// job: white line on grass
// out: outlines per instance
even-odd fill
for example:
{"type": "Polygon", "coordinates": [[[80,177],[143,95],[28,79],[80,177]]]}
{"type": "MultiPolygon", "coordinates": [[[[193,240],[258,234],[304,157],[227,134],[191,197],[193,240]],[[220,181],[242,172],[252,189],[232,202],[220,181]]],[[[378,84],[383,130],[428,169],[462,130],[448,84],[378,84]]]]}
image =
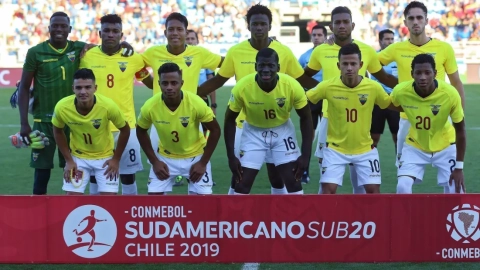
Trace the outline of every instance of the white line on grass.
{"type": "Polygon", "coordinates": [[[245,263],[242,268],[242,270],[258,270],[260,265],[259,263],[245,263]]]}
{"type": "Polygon", "coordinates": [[[16,127],[20,127],[20,125],[16,124],[0,124],[0,128],[7,128],[16,127]]]}

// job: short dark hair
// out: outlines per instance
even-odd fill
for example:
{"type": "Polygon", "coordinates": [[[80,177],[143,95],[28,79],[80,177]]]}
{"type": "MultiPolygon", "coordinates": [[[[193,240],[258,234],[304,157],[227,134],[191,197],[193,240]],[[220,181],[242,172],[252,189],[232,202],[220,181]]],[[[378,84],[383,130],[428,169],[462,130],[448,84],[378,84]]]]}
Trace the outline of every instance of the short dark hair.
{"type": "Polygon", "coordinates": [[[198,40],[198,35],[194,30],[188,29],[187,31],[187,35],[190,33],[194,33],[197,40],[198,40]]]}
{"type": "Polygon", "coordinates": [[[91,69],[83,68],[78,70],[74,73],[73,80],[80,79],[90,79],[95,82],[95,76],[92,70],[91,69]]]}
{"type": "Polygon", "coordinates": [[[267,47],[260,50],[258,52],[255,59],[257,63],[259,57],[264,57],[266,58],[274,56],[274,58],[277,64],[279,63],[279,57],[276,51],[272,49],[267,47]]]}
{"type": "Polygon", "coordinates": [[[109,14],[102,16],[100,22],[101,24],[108,23],[117,24],[117,23],[121,25],[122,24],[122,20],[121,17],[116,14],[109,14]]]}
{"type": "Polygon", "coordinates": [[[322,25],[318,24],[316,25],[312,28],[312,33],[313,31],[314,30],[319,29],[323,30],[324,34],[325,38],[326,37],[328,33],[326,27],[322,25]]]}
{"type": "Polygon", "coordinates": [[[350,43],[342,47],[341,48],[339,51],[338,57],[340,60],[340,56],[343,55],[347,55],[358,54],[360,62],[361,60],[361,52],[358,45],[354,43],[350,43]]]}
{"type": "Polygon", "coordinates": [[[352,19],[352,15],[351,11],[348,7],[344,6],[339,6],[335,8],[334,8],[331,13],[332,20],[333,20],[333,16],[339,14],[349,14],[351,19],[352,19]]]}
{"type": "Polygon", "coordinates": [[[70,19],[68,15],[64,12],[56,12],[52,14],[50,18],[50,22],[52,19],[52,18],[57,17],[63,17],[67,18],[67,19],[70,24],[70,19]]]}
{"type": "Polygon", "coordinates": [[[272,23],[272,14],[271,10],[267,7],[263,5],[259,4],[255,4],[257,5],[254,5],[248,10],[246,16],[247,22],[249,25],[251,17],[254,15],[266,15],[268,19],[270,24],[272,23]]]}
{"type": "Polygon", "coordinates": [[[428,10],[427,8],[422,2],[416,1],[412,1],[405,7],[404,12],[404,17],[406,18],[409,12],[412,8],[418,8],[422,9],[426,16],[427,12],[428,14],[428,10]]]}
{"type": "Polygon", "coordinates": [[[181,76],[182,74],[182,73],[179,66],[175,63],[163,63],[158,70],[158,74],[160,78],[161,74],[167,73],[178,72],[181,76]]]}
{"type": "Polygon", "coordinates": [[[394,35],[394,32],[392,30],[388,29],[385,29],[379,32],[379,41],[381,41],[384,37],[385,34],[390,34],[394,35]]]}
{"type": "Polygon", "coordinates": [[[165,26],[168,27],[168,23],[172,20],[176,20],[184,24],[185,29],[187,29],[188,25],[188,19],[183,15],[177,12],[173,12],[167,17],[165,22],[165,26]]]}
{"type": "Polygon", "coordinates": [[[419,54],[414,57],[414,58],[411,65],[412,71],[414,70],[416,64],[422,64],[427,63],[431,65],[433,70],[435,71],[436,70],[436,66],[435,61],[433,56],[429,54],[419,54]]]}

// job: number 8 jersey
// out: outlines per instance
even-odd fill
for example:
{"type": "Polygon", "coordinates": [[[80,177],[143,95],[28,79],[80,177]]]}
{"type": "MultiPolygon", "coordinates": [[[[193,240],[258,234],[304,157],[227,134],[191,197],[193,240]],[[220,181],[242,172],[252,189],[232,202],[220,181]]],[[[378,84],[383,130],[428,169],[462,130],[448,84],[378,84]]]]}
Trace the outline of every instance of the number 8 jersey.
{"type": "MultiPolygon", "coordinates": [[[[111,99],[119,106],[125,117],[131,129],[135,128],[136,120],[133,95],[134,87],[134,82],[135,76],[139,82],[149,76],[149,74],[140,72],[145,66],[142,56],[136,53],[129,57],[125,57],[121,56],[121,50],[115,54],[109,55],[102,52],[100,45],[89,50],[81,60],[80,64],[80,68],[87,68],[93,70],[96,79],[97,89],[97,93],[105,96],[111,99]]],[[[112,131],[117,131],[113,124],[110,125],[112,131]]]]}
{"type": "Polygon", "coordinates": [[[293,78],[285,74],[277,73],[278,79],[276,87],[271,92],[266,92],[259,87],[256,81],[257,73],[252,73],[239,80],[232,90],[231,97],[229,103],[230,110],[237,112],[244,111],[246,115],[246,120],[248,124],[259,128],[270,128],[277,127],[287,122],[290,117],[291,110],[294,108],[298,110],[308,105],[303,87],[293,78]]]}

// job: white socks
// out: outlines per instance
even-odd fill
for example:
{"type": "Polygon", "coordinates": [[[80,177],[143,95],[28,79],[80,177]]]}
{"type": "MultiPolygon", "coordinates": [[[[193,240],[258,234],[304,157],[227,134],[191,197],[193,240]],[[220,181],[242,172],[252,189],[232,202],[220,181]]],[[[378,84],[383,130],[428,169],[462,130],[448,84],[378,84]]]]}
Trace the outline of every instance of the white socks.
{"type": "Polygon", "coordinates": [[[136,180],[134,183],[130,185],[126,185],[122,184],[122,195],[137,195],[137,189],[136,180]]]}
{"type": "Polygon", "coordinates": [[[98,186],[97,183],[89,183],[89,194],[92,195],[97,195],[99,194],[98,190],[98,186]]]}

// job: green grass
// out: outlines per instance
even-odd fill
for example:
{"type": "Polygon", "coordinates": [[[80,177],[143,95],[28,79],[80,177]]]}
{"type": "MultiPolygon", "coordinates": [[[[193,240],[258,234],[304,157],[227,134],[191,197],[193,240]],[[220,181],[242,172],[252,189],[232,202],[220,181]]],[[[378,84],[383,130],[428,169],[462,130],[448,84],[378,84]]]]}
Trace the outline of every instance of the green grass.
{"type": "MultiPolygon", "coordinates": [[[[9,98],[14,89],[0,89],[0,136],[4,141],[0,146],[0,169],[3,173],[0,189],[3,194],[16,195],[32,194],[33,170],[28,167],[30,150],[24,149],[14,149],[8,142],[8,136],[19,131],[19,117],[18,110],[10,109],[9,98]]],[[[371,270],[391,267],[399,269],[477,269],[479,264],[445,263],[413,264],[408,263],[394,264],[261,264],[259,269],[367,269],[371,270]]],[[[396,185],[396,169],[394,165],[394,146],[387,128],[380,142],[379,147],[382,175],[381,193],[395,193],[396,185]]],[[[480,112],[480,106],[476,108],[477,102],[480,102],[480,93],[474,85],[466,85],[466,101],[467,137],[469,148],[478,147],[474,144],[480,139],[480,119],[476,117],[480,112]]],[[[71,270],[80,269],[141,269],[241,269],[242,264],[222,264],[208,265],[198,264],[192,265],[175,264],[171,265],[72,265],[68,266],[71,270]]],[[[213,178],[216,183],[214,194],[226,194],[229,186],[230,173],[225,158],[225,148],[223,136],[211,160],[213,178]]],[[[474,160],[480,160],[480,152],[472,149],[467,149],[465,168],[465,176],[468,193],[480,193],[480,184],[475,178],[474,160]]],[[[436,186],[436,174],[433,168],[427,166],[424,183],[414,188],[414,193],[442,193],[443,189],[436,186]]],[[[304,185],[305,194],[317,194],[319,186],[319,170],[316,159],[312,158],[310,166],[311,183],[304,185]]],[[[252,193],[257,194],[270,194],[270,187],[264,167],[256,179],[252,193]]],[[[62,171],[58,168],[54,168],[48,189],[49,194],[62,194],[62,171]]],[[[223,117],[226,103],[230,92],[228,86],[217,91],[217,102],[219,106],[217,113],[219,123],[223,126],[223,117]]],[[[65,269],[65,266],[45,265],[2,265],[0,269],[65,269]]],[[[138,173],[137,178],[139,193],[146,194],[146,186],[149,167],[143,155],[144,171],[138,173]]],[[[135,93],[136,108],[137,113],[145,100],[151,97],[151,91],[145,88],[138,87],[135,93]]],[[[352,193],[347,169],[343,187],[339,188],[338,193],[352,193]]],[[[187,194],[187,185],[174,188],[174,194],[187,194]]],[[[295,113],[292,117],[294,122],[298,127],[298,119],[295,113]]],[[[301,138],[299,133],[297,138],[301,138]]]]}

